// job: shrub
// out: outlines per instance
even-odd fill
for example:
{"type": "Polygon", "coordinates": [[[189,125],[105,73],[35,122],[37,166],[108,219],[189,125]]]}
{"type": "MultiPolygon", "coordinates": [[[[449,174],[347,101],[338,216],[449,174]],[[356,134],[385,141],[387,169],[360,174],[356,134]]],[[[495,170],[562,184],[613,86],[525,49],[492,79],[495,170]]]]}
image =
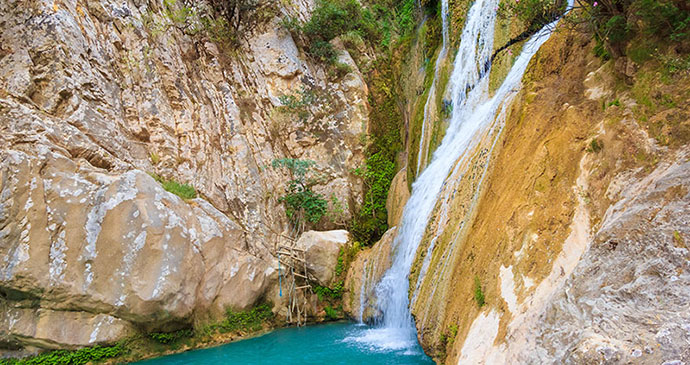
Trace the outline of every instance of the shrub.
{"type": "Polygon", "coordinates": [[[344,281],[340,280],[331,288],[318,285],[314,286],[314,291],[317,295],[319,300],[323,301],[324,299],[333,300],[341,299],[343,294],[344,286],[344,281]]]}
{"type": "Polygon", "coordinates": [[[176,342],[183,338],[188,338],[193,336],[194,334],[193,330],[189,329],[184,329],[179,331],[169,332],[164,332],[150,333],[149,337],[155,341],[162,344],[168,344],[176,342]]]}
{"type": "Polygon", "coordinates": [[[485,305],[485,297],[482,288],[480,280],[478,276],[475,276],[474,281],[474,299],[480,308],[484,305],[485,305]]]}
{"type": "Polygon", "coordinates": [[[690,13],[687,6],[683,7],[679,4],[686,0],[675,1],[665,0],[636,0],[633,5],[636,10],[636,14],[641,18],[645,26],[644,32],[648,34],[663,38],[666,37],[673,41],[682,41],[690,38],[690,13]]]}
{"type": "Polygon", "coordinates": [[[379,152],[370,156],[366,162],[366,170],[358,172],[363,176],[367,190],[359,214],[357,222],[353,227],[353,231],[357,238],[362,241],[372,243],[378,239],[388,229],[387,218],[386,202],[390,185],[395,174],[395,166],[394,162],[385,157],[384,153],[379,152]]]}
{"type": "MultiPolygon", "coordinates": [[[[392,18],[392,13],[384,7],[374,6],[374,11],[362,7],[357,0],[318,0],[310,19],[302,25],[295,19],[287,19],[283,21],[284,25],[293,32],[302,34],[307,42],[307,53],[314,58],[329,65],[335,65],[337,58],[337,53],[330,43],[330,41],[340,36],[346,35],[344,43],[350,42],[350,46],[354,45],[352,41],[358,43],[357,38],[368,40],[372,44],[381,41],[384,37],[385,29],[388,23],[388,18],[392,18]]],[[[413,4],[415,1],[407,1],[413,4]]]]}
{"type": "Polygon", "coordinates": [[[301,123],[306,122],[312,114],[309,107],[316,103],[319,99],[316,93],[310,89],[308,89],[302,85],[301,89],[294,94],[280,95],[278,98],[282,105],[282,110],[289,113],[296,115],[301,123]]]}
{"type": "Polygon", "coordinates": [[[336,266],[334,272],[334,276],[338,277],[343,273],[344,269],[344,249],[340,248],[336,266]]]}
{"type": "Polygon", "coordinates": [[[54,364],[67,365],[77,365],[90,363],[120,356],[126,352],[124,345],[118,344],[114,346],[96,346],[73,351],[67,350],[63,350],[53,351],[29,358],[21,359],[0,360],[0,364],[15,365],[50,365],[54,364]]]}
{"type": "Polygon", "coordinates": [[[340,318],[340,316],[338,310],[333,308],[330,306],[323,307],[326,314],[326,319],[329,320],[336,320],[340,318]]]}
{"type": "Polygon", "coordinates": [[[222,332],[242,331],[249,332],[255,332],[261,330],[263,323],[273,318],[273,315],[270,304],[264,303],[255,307],[250,310],[237,312],[229,308],[226,312],[226,316],[225,320],[216,326],[222,332]]]}
{"type": "Polygon", "coordinates": [[[276,159],[271,162],[274,169],[285,168],[292,174],[293,178],[288,183],[285,195],[278,200],[284,204],[287,216],[293,226],[298,232],[302,232],[306,223],[318,223],[322,217],[326,214],[328,203],[323,196],[312,191],[311,186],[315,183],[315,179],[311,179],[307,175],[311,168],[315,165],[314,161],[285,158],[283,159],[276,159]]]}
{"type": "Polygon", "coordinates": [[[193,186],[186,184],[181,184],[174,180],[167,180],[154,173],[149,173],[156,181],[160,183],[165,190],[174,194],[178,196],[183,199],[193,199],[197,197],[197,193],[193,186]]]}
{"type": "Polygon", "coordinates": [[[592,153],[597,153],[603,149],[603,143],[602,143],[595,138],[591,140],[589,145],[587,149],[587,152],[592,153]]]}

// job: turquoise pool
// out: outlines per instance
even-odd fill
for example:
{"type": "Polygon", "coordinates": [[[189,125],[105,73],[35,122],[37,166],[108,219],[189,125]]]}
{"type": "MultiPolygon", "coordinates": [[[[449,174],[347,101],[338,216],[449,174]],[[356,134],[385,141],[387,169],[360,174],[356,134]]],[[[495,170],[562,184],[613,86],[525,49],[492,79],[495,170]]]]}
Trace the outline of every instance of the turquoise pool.
{"type": "Polygon", "coordinates": [[[417,341],[401,341],[393,334],[389,337],[386,332],[363,325],[344,322],[328,324],[316,325],[299,328],[291,328],[279,329],[259,337],[243,340],[212,348],[191,351],[144,361],[137,363],[143,365],[174,364],[342,364],[433,364],[432,360],[424,354],[417,341]]]}

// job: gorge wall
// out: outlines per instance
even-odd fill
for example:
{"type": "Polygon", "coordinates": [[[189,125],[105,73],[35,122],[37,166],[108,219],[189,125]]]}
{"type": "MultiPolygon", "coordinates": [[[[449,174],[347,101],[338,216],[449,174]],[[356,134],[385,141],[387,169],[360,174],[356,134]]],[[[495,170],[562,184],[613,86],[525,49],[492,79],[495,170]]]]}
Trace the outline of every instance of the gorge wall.
{"type": "MultiPolygon", "coordinates": [[[[275,249],[291,233],[279,195],[291,176],[270,166],[273,160],[289,157],[315,161],[319,180],[313,191],[340,200],[341,220],[348,220],[362,196],[362,180],[350,173],[364,162],[362,138],[368,127],[367,85],[346,50],[339,51],[339,61],[350,66],[345,76],[333,77],[324,66],[305,56],[280,21],[287,14],[306,20],[314,4],[300,1],[272,8],[265,22],[235,45],[223,44],[204,32],[190,32],[185,24],[199,22],[182,1],[124,1],[40,0],[0,2],[0,43],[0,273],[0,345],[8,351],[36,348],[71,348],[115,341],[141,331],[166,331],[224,316],[225,309],[244,310],[262,300],[272,300],[281,310],[275,249]],[[157,180],[185,183],[195,187],[198,197],[185,200],[163,189],[157,180]],[[308,94],[311,100],[298,112],[285,109],[281,97],[303,97],[308,94]],[[189,17],[180,24],[179,13],[189,17]]],[[[316,229],[331,229],[340,226],[324,219],[316,229]]]]}

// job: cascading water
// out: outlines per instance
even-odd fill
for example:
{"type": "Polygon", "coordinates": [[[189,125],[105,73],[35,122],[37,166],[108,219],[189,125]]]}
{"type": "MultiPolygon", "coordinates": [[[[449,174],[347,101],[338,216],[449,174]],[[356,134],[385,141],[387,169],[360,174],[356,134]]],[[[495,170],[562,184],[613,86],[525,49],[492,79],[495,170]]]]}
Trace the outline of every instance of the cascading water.
{"type": "Polygon", "coordinates": [[[436,96],[437,82],[441,68],[445,59],[447,52],[448,39],[449,39],[447,18],[448,10],[448,0],[441,0],[441,7],[442,31],[442,45],[435,63],[434,75],[433,78],[424,108],[424,113],[417,158],[416,175],[419,175],[420,170],[423,169],[423,165],[426,161],[426,156],[428,152],[428,145],[426,139],[426,133],[427,125],[432,113],[431,114],[430,108],[436,96]]]}
{"type": "Polygon", "coordinates": [[[469,11],[449,84],[449,90],[453,104],[453,111],[448,128],[441,144],[434,153],[431,161],[413,184],[412,193],[404,209],[401,223],[391,249],[393,258],[391,266],[376,287],[377,306],[384,318],[378,327],[370,330],[357,340],[383,349],[401,349],[413,347],[417,338],[412,317],[408,309],[409,273],[419,245],[424,235],[432,213],[449,176],[453,176],[463,154],[474,146],[476,140],[497,118],[502,120],[507,107],[518,90],[527,65],[540,46],[548,39],[556,23],[549,24],[528,40],[503,83],[493,96],[489,98],[488,85],[490,60],[493,44],[497,0],[476,0],[469,11]]]}

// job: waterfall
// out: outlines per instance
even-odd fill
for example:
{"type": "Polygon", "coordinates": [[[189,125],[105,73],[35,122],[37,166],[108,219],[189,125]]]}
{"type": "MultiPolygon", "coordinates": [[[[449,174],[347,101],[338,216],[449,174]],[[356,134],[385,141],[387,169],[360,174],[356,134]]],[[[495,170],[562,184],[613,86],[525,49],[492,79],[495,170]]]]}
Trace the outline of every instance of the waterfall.
{"type": "MultiPolygon", "coordinates": [[[[404,209],[401,223],[391,248],[392,264],[375,288],[378,309],[383,315],[382,321],[377,328],[370,330],[359,340],[383,349],[400,349],[412,347],[416,340],[415,326],[408,307],[409,273],[421,241],[444,186],[449,183],[449,177],[454,176],[465,152],[472,149],[479,136],[496,121],[502,123],[507,109],[520,87],[522,77],[532,56],[549,37],[556,23],[551,23],[538,32],[527,41],[504,81],[491,98],[488,85],[495,24],[495,10],[499,0],[476,0],[469,10],[448,87],[452,99],[453,109],[448,128],[441,144],[433,154],[431,161],[412,185],[412,193],[404,209]]],[[[454,250],[454,243],[449,249],[454,250]]]]}
{"type": "Polygon", "coordinates": [[[437,82],[440,70],[447,53],[448,38],[449,39],[447,18],[448,10],[448,0],[441,0],[441,7],[442,29],[442,45],[435,63],[434,75],[433,78],[424,108],[424,113],[417,158],[416,175],[418,175],[423,166],[426,162],[426,157],[428,153],[428,144],[426,140],[426,131],[428,121],[432,114],[430,108],[436,96],[437,82]]]}

